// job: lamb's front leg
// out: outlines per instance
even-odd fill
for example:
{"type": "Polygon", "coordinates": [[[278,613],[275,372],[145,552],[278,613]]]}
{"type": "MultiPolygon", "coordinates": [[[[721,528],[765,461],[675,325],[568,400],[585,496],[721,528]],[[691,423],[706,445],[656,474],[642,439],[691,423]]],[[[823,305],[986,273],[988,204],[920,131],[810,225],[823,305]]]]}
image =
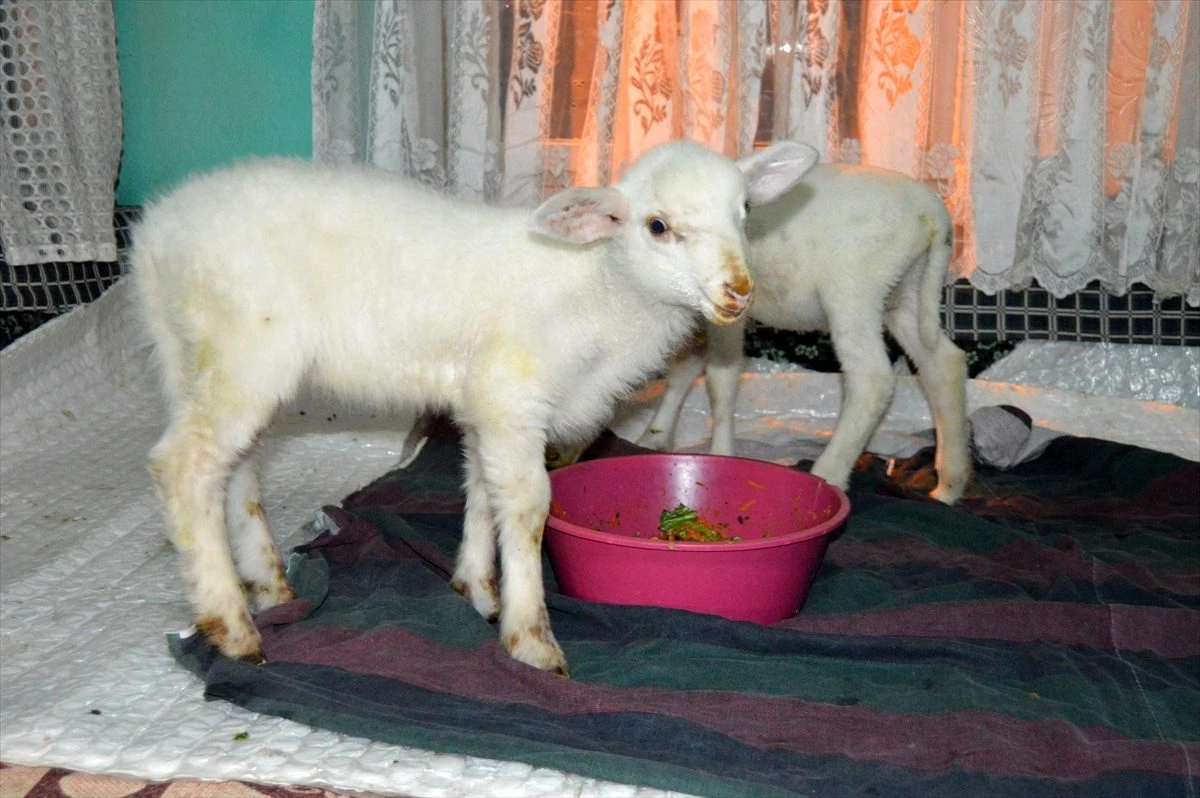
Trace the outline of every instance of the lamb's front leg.
{"type": "Polygon", "coordinates": [[[811,473],[844,490],[848,486],[850,474],[891,402],[895,381],[882,335],[882,326],[869,325],[853,318],[843,320],[835,318],[831,320],[831,335],[834,348],[842,367],[843,399],[840,413],[830,440],[812,468],[811,473]]]}
{"type": "Polygon", "coordinates": [[[711,449],[712,454],[731,455],[735,454],[735,412],[743,355],[745,322],[741,321],[726,327],[709,326],[706,349],[706,389],[710,404],[713,427],[711,449]]]}
{"type": "Polygon", "coordinates": [[[503,645],[513,658],[540,669],[567,675],[567,663],[551,629],[547,612],[542,577],[541,543],[550,500],[550,485],[543,461],[544,442],[541,438],[524,431],[501,429],[479,431],[479,456],[499,533],[501,581],[500,637],[503,645]]]}
{"type": "Polygon", "coordinates": [[[660,451],[668,451],[673,448],[676,429],[681,411],[695,380],[704,372],[705,362],[702,350],[696,347],[692,347],[673,358],[668,371],[664,393],[654,414],[646,429],[637,440],[638,445],[660,451]]]}
{"type": "Polygon", "coordinates": [[[500,599],[496,576],[496,523],[492,513],[488,487],[480,458],[478,435],[468,427],[464,431],[466,483],[466,501],[463,536],[458,552],[456,566],[451,585],[461,594],[467,598],[481,615],[489,621],[494,621],[499,617],[500,599]]]}

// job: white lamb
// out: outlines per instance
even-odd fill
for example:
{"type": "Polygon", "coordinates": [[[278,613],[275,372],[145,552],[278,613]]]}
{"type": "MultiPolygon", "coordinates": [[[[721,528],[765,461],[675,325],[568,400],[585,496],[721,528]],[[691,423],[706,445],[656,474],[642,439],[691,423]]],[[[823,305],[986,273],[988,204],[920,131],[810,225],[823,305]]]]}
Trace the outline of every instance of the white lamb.
{"type": "MultiPolygon", "coordinates": [[[[895,172],[865,167],[821,165],[809,172],[803,182],[776,202],[754,210],[748,218],[749,262],[757,290],[748,317],[784,330],[828,329],[843,372],[844,401],[832,437],[811,472],[844,489],[855,464],[890,403],[895,382],[882,334],[885,326],[914,363],[935,423],[937,486],[931,496],[950,505],[960,497],[972,474],[965,416],[966,357],[941,330],[939,304],[952,247],[952,225],[943,202],[923,184],[895,172]]],[[[705,352],[693,348],[674,362],[660,407],[638,442],[653,448],[671,448],[680,409],[695,379],[707,368],[706,386],[713,415],[712,452],[732,455],[734,448],[734,408],[743,352],[744,320],[723,328],[709,327],[705,352]]]]}
{"type": "Polygon", "coordinates": [[[278,406],[295,395],[304,379],[340,398],[377,406],[413,405],[451,411],[465,439],[466,517],[452,584],[488,619],[499,616],[501,641],[514,659],[566,675],[566,662],[549,626],[541,580],[540,545],[550,494],[542,456],[546,442],[588,438],[606,421],[617,399],[660,368],[704,317],[717,324],[733,323],[749,304],[753,285],[744,264],[746,206],[774,200],[816,162],[815,150],[788,142],[735,163],[692,143],[678,142],[657,148],[634,164],[616,187],[565,189],[533,211],[458,202],[389,175],[365,169],[335,169],[281,160],[253,162],[193,180],[148,209],[135,233],[134,274],[142,309],[162,362],[171,421],[151,455],[151,468],[178,548],[198,629],[226,656],[262,661],[261,639],[248,613],[248,597],[262,609],[293,598],[264,516],[252,458],[244,458],[278,406]],[[502,580],[496,579],[497,537],[502,580]]]}

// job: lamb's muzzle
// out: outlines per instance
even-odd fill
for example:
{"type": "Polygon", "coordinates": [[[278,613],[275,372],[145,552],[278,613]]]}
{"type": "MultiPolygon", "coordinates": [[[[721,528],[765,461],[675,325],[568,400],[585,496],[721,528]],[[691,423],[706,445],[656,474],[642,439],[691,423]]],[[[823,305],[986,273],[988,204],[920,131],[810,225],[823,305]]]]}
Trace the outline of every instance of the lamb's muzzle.
{"type": "Polygon", "coordinates": [[[732,281],[723,284],[723,294],[724,302],[715,304],[714,308],[718,316],[717,322],[725,321],[731,323],[738,319],[750,305],[753,293],[753,285],[748,273],[743,266],[740,273],[732,281]]]}

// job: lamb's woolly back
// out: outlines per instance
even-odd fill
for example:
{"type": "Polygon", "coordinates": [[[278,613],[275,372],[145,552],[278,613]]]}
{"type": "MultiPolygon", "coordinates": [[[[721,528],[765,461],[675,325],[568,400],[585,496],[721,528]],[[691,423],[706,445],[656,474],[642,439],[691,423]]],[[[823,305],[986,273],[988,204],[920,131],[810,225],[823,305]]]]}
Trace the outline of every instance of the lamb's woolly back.
{"type": "Polygon", "coordinates": [[[536,248],[555,246],[527,230],[528,209],[502,208],[452,199],[419,185],[364,167],[334,168],[296,161],[274,159],[248,163],[200,178],[150,207],[135,232],[135,259],[171,257],[174,280],[199,271],[217,271],[240,280],[238,294],[261,287],[266,294],[317,280],[321,291],[290,297],[313,307],[371,294],[428,306],[420,297],[432,291],[445,292],[447,282],[464,297],[506,296],[534,283],[547,264],[529,256],[536,248]]]}
{"type": "Polygon", "coordinates": [[[748,196],[769,197],[787,189],[816,159],[810,148],[792,144],[734,163],[691,143],[661,146],[636,163],[617,187],[571,189],[555,195],[533,211],[462,202],[371,169],[323,167],[284,159],[251,162],[195,179],[148,208],[135,234],[133,272],[147,323],[161,353],[172,424],[152,454],[152,466],[189,582],[200,629],[228,656],[261,657],[241,584],[265,607],[291,598],[263,514],[252,462],[240,459],[280,403],[292,397],[305,377],[338,398],[450,410],[463,430],[467,456],[467,515],[454,585],[486,616],[500,615],[501,640],[515,658],[541,668],[565,671],[565,662],[549,628],[542,597],[538,548],[550,493],[541,457],[547,440],[571,440],[597,431],[617,397],[661,365],[702,316],[727,325],[746,309],[752,284],[745,267],[744,205],[748,196]],[[497,541],[505,578],[496,587],[497,541]],[[228,526],[218,508],[227,494],[228,526]]]}
{"type": "Polygon", "coordinates": [[[823,164],[813,169],[798,186],[775,203],[755,210],[747,224],[754,274],[761,282],[753,313],[762,323],[791,328],[824,328],[828,323],[824,308],[814,299],[825,298],[825,304],[854,302],[853,297],[865,297],[864,304],[884,306],[917,255],[926,253],[934,237],[950,235],[951,224],[944,205],[926,186],[897,173],[863,166],[823,164]],[[856,264],[874,264],[870,269],[856,264]]]}

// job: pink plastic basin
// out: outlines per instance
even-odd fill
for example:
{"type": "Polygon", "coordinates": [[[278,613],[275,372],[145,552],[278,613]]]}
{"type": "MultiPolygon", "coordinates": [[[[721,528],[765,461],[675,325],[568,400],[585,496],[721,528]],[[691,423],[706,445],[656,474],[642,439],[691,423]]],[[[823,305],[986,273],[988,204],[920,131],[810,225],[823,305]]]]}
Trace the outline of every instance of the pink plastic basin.
{"type": "Polygon", "coordinates": [[[566,595],[595,602],[671,607],[761,623],[772,623],[792,616],[801,608],[832,533],[842,526],[849,512],[849,502],[844,492],[809,474],[758,460],[695,454],[645,454],[581,462],[551,472],[552,508],[546,526],[545,542],[560,590],[566,595]],[[661,512],[681,503],[697,510],[707,521],[728,526],[727,535],[740,535],[741,541],[708,543],[655,541],[661,512]]]}

